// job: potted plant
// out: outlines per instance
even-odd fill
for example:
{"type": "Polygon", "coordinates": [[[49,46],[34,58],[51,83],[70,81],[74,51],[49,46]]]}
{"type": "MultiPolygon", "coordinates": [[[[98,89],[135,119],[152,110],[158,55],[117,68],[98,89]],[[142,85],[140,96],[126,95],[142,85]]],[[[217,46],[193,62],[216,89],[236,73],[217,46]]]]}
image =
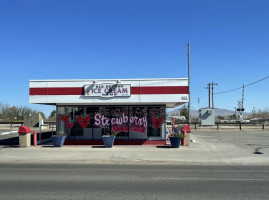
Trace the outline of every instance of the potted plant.
{"type": "Polygon", "coordinates": [[[112,134],[108,134],[108,133],[103,135],[102,138],[106,149],[107,148],[112,148],[114,142],[115,136],[119,133],[115,132],[112,132],[112,134]]]}
{"type": "Polygon", "coordinates": [[[175,130],[169,137],[169,138],[171,145],[172,148],[179,148],[181,140],[184,136],[180,131],[175,132],[175,130]]]}
{"type": "Polygon", "coordinates": [[[62,147],[64,143],[66,136],[64,131],[58,131],[55,136],[52,136],[52,143],[54,146],[55,147],[62,147]]]}

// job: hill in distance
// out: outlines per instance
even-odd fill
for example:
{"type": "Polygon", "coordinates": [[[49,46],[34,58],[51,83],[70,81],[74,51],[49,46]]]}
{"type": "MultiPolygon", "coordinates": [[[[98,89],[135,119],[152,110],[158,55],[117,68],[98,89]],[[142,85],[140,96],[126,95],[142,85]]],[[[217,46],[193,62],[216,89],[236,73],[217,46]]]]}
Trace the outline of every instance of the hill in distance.
{"type": "MultiPolygon", "coordinates": [[[[215,108],[215,116],[227,116],[234,115],[235,113],[235,111],[234,110],[230,110],[226,109],[215,108]]],[[[178,115],[176,114],[180,113],[180,109],[178,108],[173,110],[172,110],[168,112],[167,111],[168,115],[178,115]]],[[[190,109],[192,110],[190,112],[192,117],[199,117],[199,111],[195,110],[190,109]]],[[[250,113],[244,113],[246,115],[250,113]]]]}

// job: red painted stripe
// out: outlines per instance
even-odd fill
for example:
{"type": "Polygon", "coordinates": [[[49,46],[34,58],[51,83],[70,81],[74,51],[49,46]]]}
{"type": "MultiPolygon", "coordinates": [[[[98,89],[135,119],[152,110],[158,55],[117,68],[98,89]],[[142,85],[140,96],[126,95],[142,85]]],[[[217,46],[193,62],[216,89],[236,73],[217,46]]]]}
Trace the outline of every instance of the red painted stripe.
{"type": "MultiPolygon", "coordinates": [[[[140,95],[155,94],[189,94],[189,90],[188,86],[148,86],[146,87],[131,87],[131,94],[133,95],[137,95],[142,94],[140,95]]],[[[70,87],[68,88],[30,88],[29,90],[29,94],[32,95],[84,95],[84,87],[70,87]]]]}
{"type": "Polygon", "coordinates": [[[152,87],[149,86],[145,87],[132,87],[131,89],[131,93],[132,95],[139,94],[187,94],[189,93],[189,89],[188,86],[158,86],[152,87]]]}
{"type": "Polygon", "coordinates": [[[84,88],[82,87],[72,87],[68,88],[30,88],[30,90],[29,94],[32,95],[84,95],[84,88]]]}

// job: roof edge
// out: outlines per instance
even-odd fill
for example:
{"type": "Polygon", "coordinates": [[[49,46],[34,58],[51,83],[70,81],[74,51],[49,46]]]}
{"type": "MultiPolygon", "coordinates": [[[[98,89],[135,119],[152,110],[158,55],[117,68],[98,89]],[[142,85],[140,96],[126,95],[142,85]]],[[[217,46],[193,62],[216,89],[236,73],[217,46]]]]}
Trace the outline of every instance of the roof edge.
{"type": "Polygon", "coordinates": [[[28,80],[31,82],[45,82],[43,81],[50,82],[66,82],[66,81],[70,82],[74,82],[89,81],[118,81],[116,80],[125,81],[148,81],[165,80],[188,80],[188,78],[150,78],[134,79],[122,79],[118,78],[120,79],[49,79],[45,80],[47,79],[41,80],[28,80]]]}

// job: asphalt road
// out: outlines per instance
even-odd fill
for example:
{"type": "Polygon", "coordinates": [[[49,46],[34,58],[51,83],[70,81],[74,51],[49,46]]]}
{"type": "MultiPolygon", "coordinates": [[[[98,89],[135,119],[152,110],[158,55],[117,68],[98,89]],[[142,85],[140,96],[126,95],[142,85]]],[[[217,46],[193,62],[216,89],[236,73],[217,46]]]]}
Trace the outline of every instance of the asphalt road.
{"type": "Polygon", "coordinates": [[[206,165],[198,166],[193,166],[183,165],[181,166],[151,165],[75,165],[59,164],[55,165],[51,164],[0,164],[0,190],[1,200],[14,199],[80,199],[129,199],[189,199],[204,199],[208,200],[213,199],[248,199],[263,200],[268,199],[269,193],[269,175],[268,166],[210,166],[206,165]]]}
{"type": "Polygon", "coordinates": [[[269,155],[269,131],[267,131],[247,130],[249,131],[200,131],[194,132],[192,133],[199,137],[198,138],[205,140],[210,143],[219,144],[223,143],[232,144],[242,149],[252,152],[256,154],[260,154],[269,155]]]}

